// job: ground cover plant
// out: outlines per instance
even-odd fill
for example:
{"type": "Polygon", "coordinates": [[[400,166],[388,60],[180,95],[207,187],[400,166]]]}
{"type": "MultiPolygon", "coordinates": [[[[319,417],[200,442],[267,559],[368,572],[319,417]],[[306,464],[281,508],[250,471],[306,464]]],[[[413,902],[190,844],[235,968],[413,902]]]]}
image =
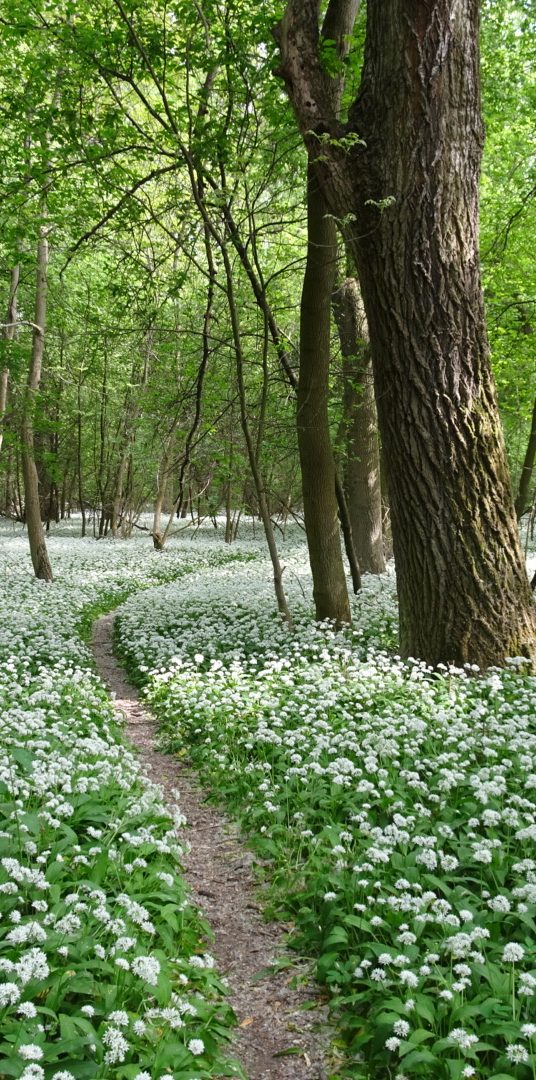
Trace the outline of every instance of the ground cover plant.
{"type": "Polygon", "coordinates": [[[536,1075],[536,678],[525,673],[523,661],[513,658],[504,670],[442,669],[433,673],[416,659],[404,663],[396,655],[396,608],[393,576],[367,580],[354,605],[354,628],[340,633],[312,622],[306,596],[310,589],[303,557],[296,549],[284,553],[285,580],[297,626],[290,635],[273,614],[268,577],[262,566],[220,568],[125,602],[119,624],[119,648],[137,679],[145,682],[147,699],[161,722],[164,747],[190,758],[214,791],[241,819],[260,855],[271,860],[279,913],[293,922],[292,941],[301,953],[315,958],[317,977],[328,987],[346,1057],[335,1075],[374,1080],[487,1078],[528,1080],[536,1075]]]}
{"type": "Polygon", "coordinates": [[[221,1050],[234,1019],[222,996],[224,988],[207,947],[206,926],[190,903],[181,874],[181,845],[176,831],[184,822],[178,805],[174,819],[163,805],[160,789],[142,777],[135,756],[126,748],[108,695],[94,672],[86,643],[89,616],[114,605],[125,593],[220,562],[230,554],[206,540],[202,546],[185,543],[162,554],[152,554],[146,540],[127,544],[52,538],[49,544],[57,575],[52,585],[32,578],[23,536],[5,527],[2,538],[3,567],[0,598],[0,1076],[28,1080],[75,1080],[94,1077],[109,1080],[190,1080],[239,1074],[221,1050]]]}

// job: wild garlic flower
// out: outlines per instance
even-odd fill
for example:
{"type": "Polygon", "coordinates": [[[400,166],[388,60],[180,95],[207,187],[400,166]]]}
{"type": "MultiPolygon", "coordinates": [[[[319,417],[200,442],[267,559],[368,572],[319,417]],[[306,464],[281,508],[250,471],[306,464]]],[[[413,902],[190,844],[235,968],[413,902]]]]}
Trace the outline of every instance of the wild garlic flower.
{"type": "Polygon", "coordinates": [[[203,1054],[205,1050],[204,1042],[201,1039],[195,1038],[190,1040],[187,1045],[188,1049],[193,1056],[199,1056],[203,1054]]]}
{"type": "Polygon", "coordinates": [[[37,1061],[42,1059],[44,1055],[43,1049],[38,1044],[23,1044],[18,1047],[18,1054],[24,1059],[37,1061]]]}
{"type": "Polygon", "coordinates": [[[503,962],[518,963],[524,958],[525,952],[525,948],[517,943],[512,942],[507,944],[506,944],[503,950],[502,957],[503,962]]]}
{"type": "Polygon", "coordinates": [[[448,1037],[460,1047],[460,1049],[465,1050],[469,1049],[478,1042],[478,1036],[468,1032],[462,1028],[455,1028],[450,1032],[448,1037]]]}
{"type": "Polygon", "coordinates": [[[509,1061],[515,1064],[521,1064],[529,1061],[529,1054],[525,1047],[521,1044],[509,1044],[506,1049],[506,1055],[509,1061]]]}
{"type": "Polygon", "coordinates": [[[158,982],[158,978],[161,968],[160,963],[156,958],[148,956],[138,956],[133,959],[131,963],[132,971],[151,986],[156,986],[158,982]]]}

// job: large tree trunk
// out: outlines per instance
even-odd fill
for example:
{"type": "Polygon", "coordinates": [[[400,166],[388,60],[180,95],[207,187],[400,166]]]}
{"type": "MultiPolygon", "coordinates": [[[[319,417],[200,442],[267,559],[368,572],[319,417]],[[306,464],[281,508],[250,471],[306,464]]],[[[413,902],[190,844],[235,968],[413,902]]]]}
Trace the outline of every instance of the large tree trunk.
{"type": "Polygon", "coordinates": [[[341,345],[343,376],[344,487],[356,553],[362,571],[378,574],[385,571],[382,528],[382,510],[377,412],[375,399],[371,352],[366,321],[358,284],[355,278],[349,277],[336,287],[332,302],[341,345]]]}
{"type": "Polygon", "coordinates": [[[384,212],[369,211],[370,232],[354,242],[373,346],[381,429],[387,457],[394,548],[400,606],[401,649],[405,655],[417,655],[433,663],[441,661],[476,662],[484,666],[503,662],[506,655],[535,654],[535,622],[519,539],[490,364],[480,277],[478,245],[478,186],[483,133],[480,115],[477,0],[443,1],[427,7],[400,0],[388,8],[375,0],[369,4],[365,69],[353,119],[367,146],[361,151],[359,194],[367,200],[393,195],[397,202],[384,212]]]}
{"type": "Polygon", "coordinates": [[[313,591],[317,619],[333,619],[337,625],[350,622],[350,608],[341,550],[334,461],[331,443],[328,411],[330,350],[330,308],[337,263],[337,237],[335,223],[327,214],[327,207],[313,171],[309,166],[307,188],[308,242],[306,268],[302,290],[300,326],[300,365],[297,395],[297,425],[305,524],[313,582],[313,591]]]}
{"type": "Polygon", "coordinates": [[[53,576],[47,550],[40,509],[39,484],[34,451],[34,416],[36,400],[40,386],[45,332],[48,255],[48,244],[45,227],[42,227],[38,243],[35,318],[32,342],[32,351],[28,379],[24,397],[21,433],[22,466],[24,483],[25,515],[31,556],[36,578],[51,582],[53,576]]]}
{"type": "Polygon", "coordinates": [[[536,400],[535,400],[532,417],[531,429],[519,482],[518,490],[515,505],[518,521],[530,507],[530,501],[529,494],[536,458],[536,400]]]}
{"type": "Polygon", "coordinates": [[[316,6],[289,0],[282,31],[283,72],[312,156],[318,157],[318,141],[306,133],[330,131],[339,141],[325,143],[316,167],[330,208],[340,219],[350,212],[355,216],[349,239],[357,264],[370,331],[382,442],[387,464],[400,610],[401,651],[435,664],[441,662],[501,664],[508,655],[536,656],[536,624],[518,533],[488,352],[478,257],[478,180],[483,137],[479,99],[478,0],[443,0],[427,5],[409,0],[368,0],[367,38],[361,87],[346,129],[328,109],[319,54],[316,6]],[[364,144],[340,146],[340,135],[359,137],[364,144]]]}

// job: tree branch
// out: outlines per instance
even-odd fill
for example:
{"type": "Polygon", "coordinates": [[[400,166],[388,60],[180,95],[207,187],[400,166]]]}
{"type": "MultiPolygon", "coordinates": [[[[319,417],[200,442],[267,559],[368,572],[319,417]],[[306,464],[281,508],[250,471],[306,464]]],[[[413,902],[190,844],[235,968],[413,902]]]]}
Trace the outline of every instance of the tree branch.
{"type": "Polygon", "coordinates": [[[109,220],[115,216],[135,193],[140,188],[154,179],[161,176],[177,170],[179,166],[179,162],[175,161],[172,165],[161,167],[153,170],[144,177],[140,179],[125,192],[116,204],[114,204],[100,220],[78,239],[72,248],[66,261],[60,272],[60,276],[62,275],[76,253],[84,243],[97,233],[109,220]]]}

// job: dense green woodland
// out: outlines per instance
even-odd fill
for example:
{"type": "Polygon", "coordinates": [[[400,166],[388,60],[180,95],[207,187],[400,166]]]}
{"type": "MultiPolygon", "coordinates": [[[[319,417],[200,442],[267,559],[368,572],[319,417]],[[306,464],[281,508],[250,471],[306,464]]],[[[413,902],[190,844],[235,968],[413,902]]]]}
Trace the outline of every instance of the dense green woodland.
{"type": "Polygon", "coordinates": [[[240,3],[16,3],[2,3],[2,263],[1,504],[5,515],[27,523],[36,576],[51,577],[41,525],[81,510],[83,532],[129,536],[142,509],[154,505],[154,545],[164,546],[175,515],[203,519],[226,510],[226,541],[232,541],[242,511],[258,514],[268,538],[279,610],[289,622],[273,523],[304,511],[318,617],[347,622],[349,611],[338,533],[341,522],[355,590],[363,571],[380,572],[394,545],[401,610],[401,649],[429,660],[498,662],[508,654],[534,655],[534,628],[491,384],[479,269],[483,280],[489,338],[517,514],[531,514],[536,440],[534,331],[534,11],[531,2],[482,3],[481,66],[486,143],[481,187],[482,228],[478,255],[478,184],[481,147],[477,4],[467,0],[454,27],[445,2],[424,33],[397,9],[392,12],[352,0],[286,5],[240,3]],[[399,57],[386,84],[379,58],[399,57]],[[420,68],[412,67],[410,41],[420,41],[420,68]],[[460,580],[460,593],[450,597],[449,579],[460,580]]]}

